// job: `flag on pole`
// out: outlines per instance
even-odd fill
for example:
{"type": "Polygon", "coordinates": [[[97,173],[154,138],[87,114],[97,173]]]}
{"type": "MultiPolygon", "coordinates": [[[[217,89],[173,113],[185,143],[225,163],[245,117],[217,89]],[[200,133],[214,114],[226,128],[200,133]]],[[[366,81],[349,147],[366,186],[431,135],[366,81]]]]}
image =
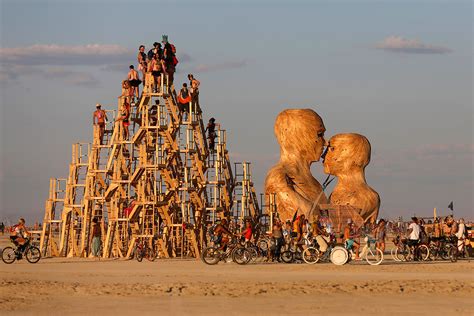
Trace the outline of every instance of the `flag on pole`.
{"type": "Polygon", "coordinates": [[[451,201],[451,202],[448,206],[448,207],[452,212],[454,208],[453,205],[453,201],[451,201]]]}

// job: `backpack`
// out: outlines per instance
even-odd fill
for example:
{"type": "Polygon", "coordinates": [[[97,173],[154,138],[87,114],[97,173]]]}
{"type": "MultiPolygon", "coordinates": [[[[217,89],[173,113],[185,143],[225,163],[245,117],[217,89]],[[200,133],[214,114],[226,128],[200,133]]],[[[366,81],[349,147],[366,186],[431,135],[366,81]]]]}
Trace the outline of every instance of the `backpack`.
{"type": "Polygon", "coordinates": [[[176,54],[176,49],[175,45],[171,44],[170,43],[171,49],[173,54],[176,54]]]}
{"type": "Polygon", "coordinates": [[[173,65],[176,66],[179,62],[177,58],[175,57],[177,56],[173,56],[173,65]]]}

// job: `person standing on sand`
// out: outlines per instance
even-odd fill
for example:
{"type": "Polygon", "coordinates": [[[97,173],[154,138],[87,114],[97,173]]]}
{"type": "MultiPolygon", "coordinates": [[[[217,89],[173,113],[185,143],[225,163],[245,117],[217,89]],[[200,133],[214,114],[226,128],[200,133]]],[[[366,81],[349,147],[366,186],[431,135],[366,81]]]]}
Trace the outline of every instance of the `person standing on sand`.
{"type": "Polygon", "coordinates": [[[272,229],[272,237],[274,238],[275,246],[272,261],[278,260],[276,261],[280,262],[281,261],[280,257],[281,253],[281,249],[284,243],[284,239],[283,235],[282,224],[280,221],[275,221],[275,222],[272,229]]]}
{"type": "Polygon", "coordinates": [[[5,227],[4,223],[2,221],[0,224],[0,231],[2,235],[4,235],[5,227]]]}
{"type": "Polygon", "coordinates": [[[383,252],[385,251],[385,247],[386,227],[386,223],[384,219],[380,219],[380,220],[377,226],[376,226],[374,230],[374,234],[376,239],[376,247],[378,248],[383,252]]]}
{"type": "Polygon", "coordinates": [[[94,257],[98,257],[100,256],[101,238],[101,228],[97,217],[93,217],[93,228],[92,237],[93,235],[92,242],[92,256],[94,257]]]}

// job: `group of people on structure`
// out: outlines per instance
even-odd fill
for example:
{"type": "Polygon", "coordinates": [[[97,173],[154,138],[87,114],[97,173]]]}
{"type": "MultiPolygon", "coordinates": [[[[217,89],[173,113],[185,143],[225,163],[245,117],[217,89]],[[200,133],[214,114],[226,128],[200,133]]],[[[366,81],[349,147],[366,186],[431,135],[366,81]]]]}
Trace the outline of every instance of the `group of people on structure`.
{"type": "MultiPolygon", "coordinates": [[[[153,43],[153,48],[146,53],[146,49],[144,45],[140,45],[137,57],[138,65],[138,69],[142,74],[142,80],[134,65],[130,65],[127,79],[122,81],[122,92],[123,102],[119,110],[119,114],[117,120],[122,122],[123,135],[126,141],[129,137],[129,132],[128,128],[130,124],[131,106],[134,106],[140,96],[139,91],[140,84],[147,85],[152,88],[150,92],[160,92],[162,74],[167,81],[167,86],[171,87],[178,62],[176,55],[176,47],[168,41],[168,35],[162,35],[162,44],[157,42],[153,43]]],[[[188,120],[190,110],[198,115],[202,114],[199,103],[199,93],[200,81],[195,78],[193,74],[188,74],[189,88],[188,83],[184,83],[177,96],[173,90],[177,105],[183,117],[184,121],[188,120]]],[[[102,145],[107,121],[107,116],[100,104],[96,104],[96,110],[93,114],[93,125],[97,125],[99,132],[99,139],[100,145],[102,145]]],[[[215,139],[217,135],[215,131],[216,126],[214,118],[211,118],[206,128],[209,150],[215,151],[215,139]]],[[[157,110],[153,104],[152,112],[157,110]]]]}

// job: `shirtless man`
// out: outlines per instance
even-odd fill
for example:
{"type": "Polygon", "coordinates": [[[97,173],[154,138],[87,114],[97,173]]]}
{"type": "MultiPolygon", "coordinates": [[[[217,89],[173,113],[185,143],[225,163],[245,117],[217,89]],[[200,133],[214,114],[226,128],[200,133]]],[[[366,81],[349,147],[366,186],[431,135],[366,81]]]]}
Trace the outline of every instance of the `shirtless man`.
{"type": "Polygon", "coordinates": [[[355,242],[355,238],[359,237],[355,232],[353,223],[351,219],[348,219],[347,225],[345,226],[344,231],[344,239],[347,244],[347,249],[349,250],[354,247],[355,255],[355,259],[359,261],[359,251],[360,245],[356,240],[355,242]]]}
{"type": "Polygon", "coordinates": [[[107,120],[107,116],[105,111],[101,109],[101,104],[97,103],[99,104],[96,104],[96,110],[93,114],[93,125],[97,125],[99,128],[99,144],[102,145],[103,143],[103,138],[105,129],[105,125],[107,120]]]}
{"type": "Polygon", "coordinates": [[[233,236],[233,235],[229,230],[227,225],[227,221],[224,217],[219,224],[218,224],[214,230],[214,234],[217,236],[216,243],[220,245],[219,249],[225,251],[225,249],[229,241],[229,236],[233,236]]]}
{"type": "Polygon", "coordinates": [[[151,62],[151,70],[154,81],[154,86],[153,90],[154,92],[158,92],[159,87],[161,87],[161,74],[162,74],[164,70],[164,66],[163,61],[159,58],[158,54],[155,54],[151,62]]]}
{"type": "Polygon", "coordinates": [[[139,96],[139,88],[138,88],[141,81],[139,78],[138,72],[135,70],[133,65],[130,65],[129,68],[130,70],[127,77],[129,81],[130,85],[133,90],[134,94],[133,96],[138,98],[139,96]]]}

